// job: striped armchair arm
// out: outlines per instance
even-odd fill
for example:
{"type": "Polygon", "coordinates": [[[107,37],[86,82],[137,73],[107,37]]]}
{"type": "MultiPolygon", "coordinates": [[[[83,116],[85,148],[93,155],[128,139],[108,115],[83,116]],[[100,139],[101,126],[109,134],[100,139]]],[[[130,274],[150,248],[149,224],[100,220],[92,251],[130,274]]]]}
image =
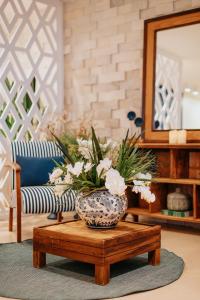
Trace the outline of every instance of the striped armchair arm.
{"type": "Polygon", "coordinates": [[[17,194],[17,198],[22,198],[20,197],[22,196],[18,197],[19,193],[21,196],[21,169],[20,165],[15,162],[6,162],[4,166],[5,168],[9,168],[12,172],[13,170],[13,176],[15,176],[15,180],[13,182],[13,186],[14,184],[13,188],[16,190],[17,194]]]}

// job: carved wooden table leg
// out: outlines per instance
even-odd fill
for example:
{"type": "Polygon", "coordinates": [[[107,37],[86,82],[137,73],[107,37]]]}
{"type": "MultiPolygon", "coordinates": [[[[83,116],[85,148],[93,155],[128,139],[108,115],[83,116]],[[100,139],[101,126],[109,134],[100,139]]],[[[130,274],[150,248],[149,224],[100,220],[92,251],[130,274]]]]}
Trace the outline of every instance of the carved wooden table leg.
{"type": "Polygon", "coordinates": [[[96,264],[95,267],[95,283],[101,285],[105,285],[109,282],[110,278],[110,266],[109,264],[101,265],[96,264]]]}
{"type": "Polygon", "coordinates": [[[152,265],[156,265],[160,264],[160,248],[149,252],[148,253],[148,263],[152,265]]]}
{"type": "Polygon", "coordinates": [[[44,267],[46,264],[46,253],[41,252],[36,250],[34,250],[33,253],[33,267],[38,268],[44,267]]]}

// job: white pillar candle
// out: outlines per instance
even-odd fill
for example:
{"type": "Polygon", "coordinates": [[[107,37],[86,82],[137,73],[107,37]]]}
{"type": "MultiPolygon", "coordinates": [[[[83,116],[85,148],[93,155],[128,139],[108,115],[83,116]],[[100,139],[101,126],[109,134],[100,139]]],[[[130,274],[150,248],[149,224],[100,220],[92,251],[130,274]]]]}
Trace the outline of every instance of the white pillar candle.
{"type": "Polygon", "coordinates": [[[177,130],[170,130],[169,133],[169,144],[176,144],[177,142],[177,130]]]}
{"type": "Polygon", "coordinates": [[[180,144],[185,144],[186,142],[186,137],[187,133],[186,130],[179,130],[178,133],[177,143],[180,144]]]}

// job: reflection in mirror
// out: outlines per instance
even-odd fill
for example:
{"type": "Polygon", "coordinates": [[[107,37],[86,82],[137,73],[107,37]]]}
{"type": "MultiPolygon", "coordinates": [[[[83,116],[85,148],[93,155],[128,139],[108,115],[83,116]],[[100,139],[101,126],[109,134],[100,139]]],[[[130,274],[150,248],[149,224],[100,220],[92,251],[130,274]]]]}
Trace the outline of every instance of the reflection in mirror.
{"type": "Polygon", "coordinates": [[[154,130],[188,129],[200,129],[200,24],[195,24],[171,29],[163,30],[157,32],[156,63],[154,109],[154,122],[153,126],[154,130]]]}

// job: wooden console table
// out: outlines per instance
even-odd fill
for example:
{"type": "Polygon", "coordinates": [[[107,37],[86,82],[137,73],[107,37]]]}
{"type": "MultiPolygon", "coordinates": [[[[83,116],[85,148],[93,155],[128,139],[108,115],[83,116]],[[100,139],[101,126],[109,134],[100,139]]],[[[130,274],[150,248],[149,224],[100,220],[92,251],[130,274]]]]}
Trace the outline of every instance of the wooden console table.
{"type": "Polygon", "coordinates": [[[174,145],[165,143],[143,143],[138,145],[141,149],[150,150],[156,155],[158,169],[157,172],[157,177],[153,179],[152,186],[152,190],[156,196],[156,201],[149,205],[144,201],[140,199],[131,199],[131,194],[129,197],[129,205],[127,213],[132,214],[136,221],[139,215],[142,215],[160,219],[194,223],[200,223],[200,143],[190,143],[178,145],[174,145]],[[182,191],[190,195],[192,200],[192,216],[186,217],[169,216],[161,213],[161,210],[167,208],[167,194],[174,191],[176,187],[181,187],[182,191]]]}
{"type": "Polygon", "coordinates": [[[89,229],[82,220],[69,222],[34,228],[33,241],[33,266],[37,268],[45,266],[46,262],[46,253],[52,254],[84,262],[90,263],[95,265],[95,280],[96,284],[104,285],[108,283],[110,278],[110,265],[137,255],[148,252],[148,260],[150,264],[155,265],[160,263],[160,226],[137,224],[129,222],[119,222],[114,229],[101,230],[97,229],[89,229]]]}

